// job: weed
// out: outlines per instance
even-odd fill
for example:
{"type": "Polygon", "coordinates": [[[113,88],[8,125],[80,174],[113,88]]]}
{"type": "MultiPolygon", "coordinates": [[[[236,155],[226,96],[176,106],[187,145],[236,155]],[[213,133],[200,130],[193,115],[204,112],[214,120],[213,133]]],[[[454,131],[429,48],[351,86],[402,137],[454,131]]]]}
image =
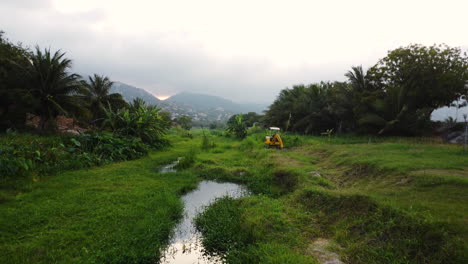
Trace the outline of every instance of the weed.
{"type": "Polygon", "coordinates": [[[296,186],[298,183],[298,174],[292,171],[283,169],[280,169],[273,172],[273,176],[275,183],[276,184],[280,186],[282,188],[287,192],[292,191],[296,186]]]}
{"type": "Polygon", "coordinates": [[[196,152],[194,149],[191,149],[190,151],[186,153],[183,157],[181,157],[178,163],[174,168],[178,170],[182,170],[190,168],[195,162],[197,153],[196,152]]]}
{"type": "Polygon", "coordinates": [[[201,146],[201,150],[206,151],[208,150],[216,147],[216,144],[208,138],[210,137],[204,133],[203,133],[201,146]]]}

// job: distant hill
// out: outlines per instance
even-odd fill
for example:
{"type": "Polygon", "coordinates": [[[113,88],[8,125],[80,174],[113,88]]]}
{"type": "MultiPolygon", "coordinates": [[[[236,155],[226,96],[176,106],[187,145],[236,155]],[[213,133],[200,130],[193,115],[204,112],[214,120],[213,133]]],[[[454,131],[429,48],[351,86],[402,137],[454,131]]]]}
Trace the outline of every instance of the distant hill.
{"type": "Polygon", "coordinates": [[[200,110],[204,110],[217,109],[226,111],[231,112],[256,112],[260,113],[267,109],[267,105],[257,104],[239,104],[224,98],[217,96],[184,92],[182,92],[171,97],[163,102],[172,102],[180,104],[184,104],[200,110]]]}
{"type": "Polygon", "coordinates": [[[267,104],[240,104],[221,97],[209,95],[184,92],[175,95],[163,101],[159,100],[155,96],[143,89],[119,82],[115,82],[111,90],[112,93],[120,93],[127,102],[131,102],[137,97],[141,98],[149,104],[152,105],[157,105],[162,108],[162,110],[170,113],[173,118],[176,118],[183,115],[186,115],[190,117],[198,124],[207,124],[213,122],[226,122],[233,114],[252,112],[262,113],[267,108],[267,104]]]}
{"type": "Polygon", "coordinates": [[[161,101],[153,95],[145,90],[141,88],[139,88],[126,84],[118,82],[114,82],[114,84],[110,91],[113,93],[120,93],[127,102],[131,102],[137,97],[142,99],[151,105],[160,104],[161,101]]]}

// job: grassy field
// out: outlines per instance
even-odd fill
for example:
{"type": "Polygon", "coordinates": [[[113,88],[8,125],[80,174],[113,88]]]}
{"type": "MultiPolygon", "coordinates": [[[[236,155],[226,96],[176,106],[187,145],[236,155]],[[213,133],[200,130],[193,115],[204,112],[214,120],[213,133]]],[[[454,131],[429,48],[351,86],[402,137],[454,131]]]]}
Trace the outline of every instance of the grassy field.
{"type": "Polygon", "coordinates": [[[218,172],[218,177],[246,183],[256,195],[239,200],[221,200],[198,218],[199,228],[206,233],[205,239],[207,244],[218,244],[214,251],[227,254],[227,259],[232,263],[313,263],[307,256],[319,259],[314,249],[314,242],[325,239],[330,250],[339,254],[341,259],[348,263],[465,263],[468,258],[467,240],[468,236],[468,183],[466,163],[468,156],[457,146],[442,144],[430,139],[410,139],[396,138],[372,140],[365,138],[328,138],[286,136],[286,142],[294,142],[295,146],[283,151],[265,150],[260,143],[262,135],[253,135],[241,142],[227,142],[223,139],[210,153],[199,154],[198,164],[209,177],[211,171],[218,172]],[[232,237],[228,235],[224,223],[233,217],[241,221],[231,227],[232,237]],[[238,150],[231,153],[231,147],[238,150]]]}
{"type": "Polygon", "coordinates": [[[140,160],[117,163],[96,168],[59,173],[52,176],[41,177],[40,181],[30,183],[30,187],[27,192],[16,194],[14,199],[9,199],[0,204],[0,263],[153,263],[159,256],[159,248],[165,245],[172,229],[182,213],[182,204],[179,198],[181,194],[195,187],[198,179],[192,174],[185,172],[158,174],[159,166],[177,159],[179,146],[176,144],[171,150],[155,152],[140,160]]]}
{"type": "Polygon", "coordinates": [[[207,131],[204,139],[202,131],[194,131],[192,138],[178,131],[169,135],[173,147],[139,160],[112,164],[97,168],[67,172],[43,178],[25,192],[16,194],[14,199],[6,199],[0,205],[0,263],[140,263],[155,262],[181,212],[180,194],[194,187],[200,179],[226,180],[245,184],[252,192],[252,196],[235,200],[227,198],[220,199],[197,217],[196,224],[204,235],[203,244],[210,254],[223,254],[229,263],[319,263],[324,257],[336,255],[346,263],[465,263],[468,258],[468,171],[466,166],[468,159],[459,146],[446,145],[430,139],[379,138],[375,139],[352,137],[330,139],[289,135],[284,136],[288,149],[280,151],[262,148],[263,134],[253,134],[242,141],[222,136],[218,131],[207,131]],[[159,167],[178,158],[185,157],[177,173],[161,174],[157,172],[159,167]],[[318,242],[324,242],[325,252],[318,250],[318,242]]]}

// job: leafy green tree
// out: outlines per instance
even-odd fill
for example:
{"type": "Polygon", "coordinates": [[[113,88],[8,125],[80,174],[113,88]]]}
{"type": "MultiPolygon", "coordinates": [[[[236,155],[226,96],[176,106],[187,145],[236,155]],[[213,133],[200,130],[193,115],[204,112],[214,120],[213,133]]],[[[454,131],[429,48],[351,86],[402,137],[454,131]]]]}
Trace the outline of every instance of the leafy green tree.
{"type": "Polygon", "coordinates": [[[358,132],[376,134],[386,123],[384,116],[385,104],[384,99],[386,94],[381,89],[377,89],[370,81],[367,72],[363,70],[362,66],[354,66],[351,71],[348,71],[345,75],[348,79],[349,83],[351,86],[351,93],[348,95],[349,101],[352,105],[353,116],[353,120],[355,123],[357,133],[358,132]]]}
{"type": "Polygon", "coordinates": [[[243,119],[243,115],[241,114],[239,114],[235,116],[235,122],[227,124],[227,132],[234,135],[238,138],[242,139],[246,137],[247,135],[247,127],[243,119]]]}
{"type": "Polygon", "coordinates": [[[148,106],[147,105],[146,101],[139,97],[133,99],[129,106],[129,110],[132,112],[136,111],[141,108],[144,107],[148,106]]]}
{"type": "Polygon", "coordinates": [[[305,96],[305,91],[306,87],[303,85],[294,85],[291,89],[287,88],[282,90],[279,94],[275,101],[270,106],[265,115],[265,121],[268,126],[276,126],[284,128],[286,131],[290,130],[291,124],[295,123],[296,119],[296,113],[294,109],[299,99],[305,96]]]}
{"type": "Polygon", "coordinates": [[[4,38],[4,33],[0,30],[0,130],[12,127],[20,127],[24,125],[26,120],[26,113],[31,112],[34,105],[32,96],[26,89],[27,85],[25,76],[21,69],[27,65],[30,54],[30,51],[19,44],[16,45],[4,38]]]}
{"type": "Polygon", "coordinates": [[[39,128],[42,131],[49,127],[51,121],[60,114],[66,115],[71,111],[75,111],[78,109],[84,109],[79,99],[76,95],[82,91],[82,84],[80,81],[80,75],[68,72],[72,65],[72,61],[64,57],[65,53],[58,51],[52,54],[49,48],[42,51],[36,46],[36,51],[30,58],[24,68],[25,75],[29,82],[29,91],[37,101],[37,107],[34,112],[41,117],[39,128]]]}
{"type": "Polygon", "coordinates": [[[192,120],[189,116],[183,115],[175,119],[175,122],[182,127],[182,128],[186,130],[190,130],[192,127],[192,120]]]}
{"type": "Polygon", "coordinates": [[[128,105],[124,100],[121,94],[117,93],[110,93],[113,84],[108,77],[98,75],[94,73],[94,76],[90,76],[88,82],[83,82],[83,86],[86,88],[83,92],[84,97],[85,101],[89,104],[89,107],[92,113],[92,123],[101,123],[105,117],[105,113],[104,111],[105,107],[110,105],[114,109],[119,109],[128,105]]]}
{"type": "Polygon", "coordinates": [[[307,134],[312,133],[319,134],[328,129],[347,130],[348,127],[352,127],[352,109],[351,104],[348,99],[351,90],[348,84],[336,82],[332,83],[323,83],[311,84],[307,86],[301,85],[296,85],[289,89],[282,90],[279,96],[269,108],[265,115],[265,121],[268,126],[277,126],[282,127],[286,130],[307,134]]]}
{"type": "Polygon", "coordinates": [[[154,106],[149,106],[145,103],[138,100],[135,100],[133,104],[128,108],[114,110],[110,107],[105,109],[106,118],[103,123],[103,127],[109,129],[114,133],[124,136],[132,136],[140,138],[143,142],[157,147],[165,143],[163,137],[168,131],[170,127],[170,121],[168,121],[166,116],[162,113],[158,107],[154,106]]]}
{"type": "Polygon", "coordinates": [[[416,134],[429,125],[431,112],[438,108],[449,104],[467,93],[468,87],[468,56],[458,48],[453,48],[446,45],[436,45],[428,47],[420,45],[411,45],[390,51],[386,57],[382,59],[368,71],[370,83],[384,94],[384,114],[385,124],[378,133],[383,134],[393,133],[400,134],[416,134]]]}
{"type": "MultiPolygon", "coordinates": [[[[254,112],[248,112],[247,114],[243,114],[243,120],[245,124],[247,127],[251,127],[255,125],[260,125],[258,124],[263,123],[263,116],[258,114],[254,112]]],[[[227,123],[228,125],[231,124],[235,124],[237,115],[233,115],[228,119],[227,123]]]]}

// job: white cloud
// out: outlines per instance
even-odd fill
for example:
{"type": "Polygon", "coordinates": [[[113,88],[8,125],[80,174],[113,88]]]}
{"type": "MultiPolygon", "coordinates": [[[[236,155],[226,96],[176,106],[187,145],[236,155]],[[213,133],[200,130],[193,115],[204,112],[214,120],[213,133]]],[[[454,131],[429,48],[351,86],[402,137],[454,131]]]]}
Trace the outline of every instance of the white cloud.
{"type": "Polygon", "coordinates": [[[244,0],[232,1],[209,0],[187,1],[178,0],[166,1],[132,0],[89,0],[21,1],[3,0],[0,4],[0,24],[10,38],[31,45],[38,44],[64,50],[75,62],[76,70],[87,74],[95,72],[105,74],[116,80],[143,87],[157,94],[169,94],[184,90],[216,94],[241,101],[272,100],[282,88],[296,83],[338,79],[343,80],[343,74],[352,65],[372,65],[389,50],[410,43],[432,44],[444,42],[453,46],[468,46],[468,37],[466,33],[468,1],[462,0],[430,1],[412,0],[380,1],[376,0],[338,1],[248,1],[244,0]]]}

